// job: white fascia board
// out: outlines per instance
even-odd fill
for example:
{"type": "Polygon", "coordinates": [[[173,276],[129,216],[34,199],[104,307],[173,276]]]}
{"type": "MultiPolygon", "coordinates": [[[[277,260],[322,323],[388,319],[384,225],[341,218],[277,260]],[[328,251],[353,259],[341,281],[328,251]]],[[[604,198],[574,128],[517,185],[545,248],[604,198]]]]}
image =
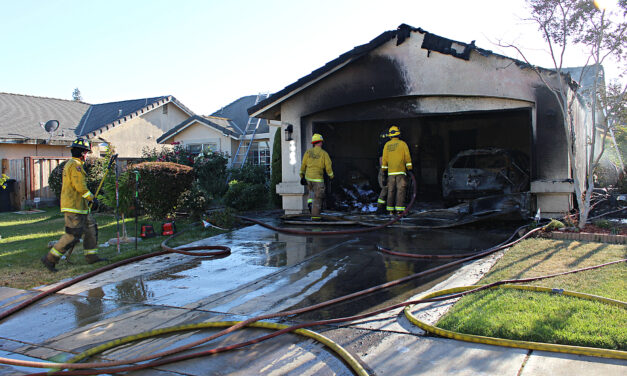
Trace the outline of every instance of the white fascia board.
{"type": "Polygon", "coordinates": [[[337,71],[353,61],[355,59],[352,58],[337,66],[331,70],[320,76],[315,79],[308,82],[304,85],[285,95],[255,112],[249,115],[249,117],[258,117],[262,113],[266,111],[278,103],[284,101],[307,88],[308,87],[316,83],[337,71]]]}

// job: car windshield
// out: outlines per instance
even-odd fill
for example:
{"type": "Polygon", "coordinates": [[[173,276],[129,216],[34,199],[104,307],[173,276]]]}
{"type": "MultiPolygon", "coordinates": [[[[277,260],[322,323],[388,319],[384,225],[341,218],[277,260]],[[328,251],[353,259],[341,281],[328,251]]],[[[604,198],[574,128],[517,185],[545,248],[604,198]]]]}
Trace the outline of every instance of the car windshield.
{"type": "Polygon", "coordinates": [[[460,156],[454,163],[452,167],[455,168],[470,168],[483,169],[504,168],[506,165],[506,158],[504,155],[484,154],[480,154],[478,155],[472,155],[460,156]]]}

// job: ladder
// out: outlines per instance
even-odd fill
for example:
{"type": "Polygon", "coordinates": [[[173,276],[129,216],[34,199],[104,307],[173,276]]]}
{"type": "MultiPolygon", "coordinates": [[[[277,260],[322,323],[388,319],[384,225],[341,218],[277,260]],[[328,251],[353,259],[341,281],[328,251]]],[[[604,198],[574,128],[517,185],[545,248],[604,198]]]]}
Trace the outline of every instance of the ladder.
{"type": "MultiPolygon", "coordinates": [[[[241,168],[246,162],[249,152],[262,119],[249,117],[248,121],[233,158],[231,168],[241,168]],[[250,138],[246,138],[249,136],[250,134],[250,138]]],[[[255,105],[261,101],[269,97],[269,93],[259,93],[256,98],[255,105]]]]}

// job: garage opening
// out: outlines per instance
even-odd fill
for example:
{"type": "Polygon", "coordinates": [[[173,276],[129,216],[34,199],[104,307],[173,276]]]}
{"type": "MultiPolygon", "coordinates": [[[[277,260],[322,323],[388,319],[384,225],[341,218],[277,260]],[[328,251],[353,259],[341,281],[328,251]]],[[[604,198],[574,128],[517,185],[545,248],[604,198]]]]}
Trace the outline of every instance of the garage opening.
{"type": "MultiPolygon", "coordinates": [[[[420,117],[391,119],[312,122],[313,132],[322,134],[325,140],[324,148],[330,153],[336,178],[330,184],[328,207],[333,210],[370,212],[376,210],[376,202],[380,189],[377,179],[381,149],[378,136],[392,125],[400,126],[401,137],[409,146],[418,188],[417,205],[424,207],[444,207],[452,204],[447,191],[443,189],[443,178],[451,161],[458,165],[465,164],[465,167],[480,169],[489,166],[484,163],[485,159],[472,156],[463,157],[459,154],[471,150],[497,149],[506,151],[504,159],[513,159],[516,154],[515,169],[525,170],[526,180],[517,182],[517,190],[528,191],[532,174],[532,134],[531,109],[526,108],[512,110],[469,112],[450,114],[425,115],[420,117]]],[[[495,178],[507,185],[508,176],[495,178]]],[[[486,191],[485,195],[493,193],[486,191]]]]}

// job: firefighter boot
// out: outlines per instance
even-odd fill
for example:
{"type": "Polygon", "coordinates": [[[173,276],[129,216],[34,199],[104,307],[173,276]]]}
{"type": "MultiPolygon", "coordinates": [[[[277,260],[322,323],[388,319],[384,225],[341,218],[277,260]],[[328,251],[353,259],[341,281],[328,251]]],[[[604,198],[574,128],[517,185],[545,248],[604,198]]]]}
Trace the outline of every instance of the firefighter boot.
{"type": "Polygon", "coordinates": [[[89,264],[91,264],[103,261],[107,261],[109,260],[105,258],[101,258],[96,254],[88,254],[86,255],[85,256],[86,262],[89,264]]]}
{"type": "Polygon", "coordinates": [[[41,259],[41,261],[46,268],[51,272],[57,272],[57,270],[55,267],[55,263],[49,260],[46,254],[41,259]]]}
{"type": "Polygon", "coordinates": [[[376,214],[378,215],[382,215],[386,213],[386,209],[385,205],[378,204],[377,207],[376,214]]]}

